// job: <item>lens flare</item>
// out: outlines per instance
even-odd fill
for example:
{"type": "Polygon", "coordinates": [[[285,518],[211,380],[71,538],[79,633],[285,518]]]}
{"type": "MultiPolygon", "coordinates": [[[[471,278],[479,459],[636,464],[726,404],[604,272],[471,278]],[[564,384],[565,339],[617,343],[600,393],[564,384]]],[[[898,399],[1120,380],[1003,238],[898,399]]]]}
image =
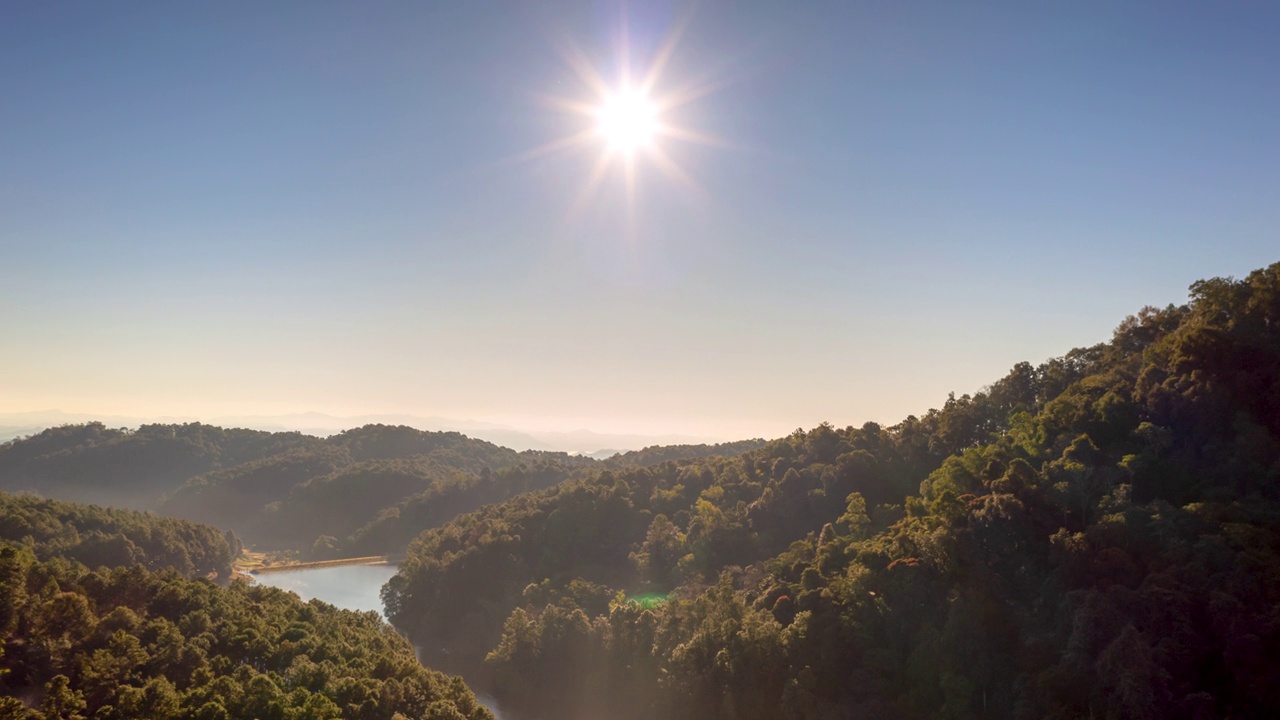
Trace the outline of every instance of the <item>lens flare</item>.
{"type": "Polygon", "coordinates": [[[545,105],[582,121],[566,135],[541,144],[502,162],[527,162],[595,147],[599,153],[565,214],[568,222],[590,207],[599,190],[609,181],[620,180],[625,191],[626,203],[633,221],[641,175],[652,169],[669,183],[679,186],[685,199],[702,206],[709,198],[683,166],[671,145],[681,143],[727,148],[725,141],[684,125],[679,117],[681,108],[712,93],[725,83],[709,70],[680,82],[673,68],[677,45],[689,22],[689,17],[673,26],[654,53],[645,58],[634,58],[625,20],[615,48],[617,74],[611,79],[573,42],[566,40],[556,45],[566,66],[582,84],[582,91],[572,96],[538,95],[545,105]]]}
{"type": "Polygon", "coordinates": [[[626,599],[626,603],[645,609],[655,609],[669,603],[669,598],[667,595],[655,593],[646,593],[631,596],[626,599]]]}

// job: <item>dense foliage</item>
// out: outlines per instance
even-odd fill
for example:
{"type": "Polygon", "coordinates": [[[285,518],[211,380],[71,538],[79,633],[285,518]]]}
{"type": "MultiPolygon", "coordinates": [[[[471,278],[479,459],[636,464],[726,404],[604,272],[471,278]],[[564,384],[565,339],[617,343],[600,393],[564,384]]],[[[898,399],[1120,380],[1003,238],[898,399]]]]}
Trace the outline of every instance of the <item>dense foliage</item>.
{"type": "MultiPolygon", "coordinates": [[[[144,426],[136,431],[107,429],[99,423],[52,428],[34,436],[0,444],[0,488],[32,491],[44,495],[146,509],[227,528],[264,549],[294,549],[317,558],[347,554],[400,554],[415,535],[461,514],[530,490],[541,489],[602,465],[594,459],[553,452],[518,452],[452,432],[428,432],[401,426],[369,425],[322,439],[299,434],[229,430],[198,424],[144,426]]],[[[646,464],[662,459],[736,454],[760,442],[746,442],[649,448],[613,458],[610,466],[646,464]]]]}
{"type": "Polygon", "coordinates": [[[170,425],[145,425],[134,431],[108,428],[99,422],[50,428],[38,434],[0,444],[0,489],[15,491],[26,490],[52,497],[139,509],[152,509],[160,495],[181,485],[186,479],[222,467],[229,467],[300,447],[314,446],[322,440],[297,433],[272,433],[249,430],[225,429],[197,423],[170,425]]]}
{"type": "Polygon", "coordinates": [[[278,720],[362,719],[493,720],[462,682],[421,667],[408,643],[373,613],[343,612],[321,602],[304,603],[291,593],[237,582],[226,588],[205,580],[189,580],[171,572],[153,573],[138,565],[93,571],[58,557],[43,563],[27,548],[0,542],[0,717],[31,720],[117,719],[182,720],[228,720],[233,717],[278,720]]]}
{"type": "Polygon", "coordinates": [[[226,580],[230,575],[231,563],[241,550],[237,539],[212,527],[141,512],[50,500],[28,495],[14,495],[0,492],[0,539],[25,546],[43,561],[57,556],[75,560],[92,568],[103,566],[138,565],[154,570],[171,569],[187,577],[204,576],[226,580]]]}
{"type": "Polygon", "coordinates": [[[495,471],[486,468],[475,474],[458,473],[434,483],[425,491],[409,497],[380,512],[375,519],[354,532],[343,546],[346,553],[355,556],[402,552],[417,535],[425,529],[438,526],[457,516],[474,510],[484,505],[501,501],[516,495],[553,486],[570,478],[582,470],[557,461],[537,461],[533,463],[502,468],[495,471]]]}
{"type": "Polygon", "coordinates": [[[1035,366],[1023,362],[994,386],[897,425],[802,431],[739,457],[610,471],[488,507],[423,534],[383,594],[393,621],[449,662],[472,671],[487,653],[485,681],[506,705],[534,717],[727,719],[895,717],[1142,718],[1268,717],[1280,708],[1280,505],[1280,268],[1279,263],[1244,278],[1196,282],[1188,306],[1145,310],[1121,324],[1111,341],[1035,366]]]}
{"type": "Polygon", "coordinates": [[[268,547],[312,550],[311,557],[322,558],[331,555],[401,553],[413,536],[458,514],[530,489],[513,471],[530,462],[564,467],[557,481],[577,467],[594,465],[594,461],[558,453],[528,451],[521,453],[453,432],[423,432],[412,428],[371,425],[336,434],[317,447],[294,451],[197,477],[166,497],[160,508],[166,512],[238,529],[248,539],[268,547]],[[362,530],[366,525],[379,525],[379,531],[362,530]],[[512,480],[509,486],[493,480],[512,480]],[[389,525],[412,527],[393,530],[389,525]]]}
{"type": "Polygon", "coordinates": [[[717,456],[726,457],[735,457],[763,446],[766,441],[758,439],[752,439],[714,444],[650,446],[639,450],[620,453],[604,460],[604,466],[611,468],[618,468],[630,466],[649,466],[671,461],[708,458],[717,456]]]}
{"type": "MultiPolygon", "coordinates": [[[[475,479],[483,471],[545,461],[573,467],[592,465],[594,461],[558,453],[519,453],[455,433],[419,431],[411,428],[370,425],[323,439],[299,434],[230,430],[199,424],[144,426],[135,431],[110,429],[96,423],[47,429],[40,434],[0,444],[0,488],[31,491],[43,495],[158,511],[232,529],[247,540],[271,548],[309,549],[319,536],[344,537],[377,518],[380,512],[439,483],[452,486],[454,501],[469,509],[529,488],[519,486],[506,494],[481,493],[469,504],[460,492],[459,476],[475,479]]],[[[400,552],[403,546],[378,550],[400,552]]]]}

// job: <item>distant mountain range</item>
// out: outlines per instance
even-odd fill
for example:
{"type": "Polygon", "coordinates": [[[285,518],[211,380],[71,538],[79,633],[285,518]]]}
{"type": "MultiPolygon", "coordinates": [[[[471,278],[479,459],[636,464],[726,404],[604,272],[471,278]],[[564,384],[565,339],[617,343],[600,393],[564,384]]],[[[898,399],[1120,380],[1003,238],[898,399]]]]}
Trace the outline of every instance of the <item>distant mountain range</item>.
{"type": "Polygon", "coordinates": [[[656,435],[601,433],[583,429],[566,432],[531,431],[478,421],[396,414],[351,416],[345,417],[315,412],[275,415],[222,416],[209,418],[189,416],[167,416],[139,417],[48,410],[0,414],[0,442],[37,433],[46,428],[62,425],[98,421],[110,427],[131,427],[153,423],[177,423],[198,421],[223,427],[235,427],[268,431],[296,431],[324,438],[344,430],[369,424],[403,425],[429,431],[455,431],[516,450],[561,451],[604,459],[618,453],[656,445],[702,444],[724,441],[731,438],[670,434],[656,435]]]}

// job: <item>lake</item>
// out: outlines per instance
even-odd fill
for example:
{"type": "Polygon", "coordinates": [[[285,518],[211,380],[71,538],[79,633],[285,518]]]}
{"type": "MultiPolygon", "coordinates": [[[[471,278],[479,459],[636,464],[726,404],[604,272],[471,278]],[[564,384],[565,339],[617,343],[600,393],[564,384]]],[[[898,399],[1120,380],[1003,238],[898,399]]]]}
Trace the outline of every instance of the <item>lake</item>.
{"type": "Polygon", "coordinates": [[[397,566],[390,564],[374,565],[352,565],[277,571],[254,575],[255,583],[295,592],[304,600],[318,599],[344,609],[360,611],[374,611],[385,617],[380,596],[381,587],[397,572],[397,566]]]}

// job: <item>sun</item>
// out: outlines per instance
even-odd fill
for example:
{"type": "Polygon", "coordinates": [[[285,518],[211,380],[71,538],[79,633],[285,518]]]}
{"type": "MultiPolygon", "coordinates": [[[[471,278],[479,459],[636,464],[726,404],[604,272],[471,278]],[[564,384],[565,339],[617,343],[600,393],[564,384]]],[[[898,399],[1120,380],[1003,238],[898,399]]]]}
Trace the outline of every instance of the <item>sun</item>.
{"type": "Polygon", "coordinates": [[[629,208],[634,211],[641,174],[653,169],[666,180],[681,187],[685,199],[698,203],[706,201],[706,193],[682,167],[681,152],[673,145],[689,143],[723,148],[729,146],[721,139],[688,127],[683,107],[715,91],[725,83],[709,70],[679,82],[668,73],[689,17],[675,24],[649,57],[634,58],[629,50],[634,44],[625,30],[620,34],[613,63],[617,74],[610,79],[571,40],[556,44],[567,68],[581,81],[583,91],[573,96],[536,94],[544,105],[574,119],[575,132],[556,138],[510,158],[503,162],[523,162],[585,149],[598,153],[566,215],[572,218],[591,203],[597,192],[613,177],[622,182],[629,208]]]}
{"type": "Polygon", "coordinates": [[[660,130],[657,106],[643,91],[625,87],[604,97],[596,112],[596,132],[605,142],[611,151],[630,156],[639,150],[651,148],[660,130]]]}

